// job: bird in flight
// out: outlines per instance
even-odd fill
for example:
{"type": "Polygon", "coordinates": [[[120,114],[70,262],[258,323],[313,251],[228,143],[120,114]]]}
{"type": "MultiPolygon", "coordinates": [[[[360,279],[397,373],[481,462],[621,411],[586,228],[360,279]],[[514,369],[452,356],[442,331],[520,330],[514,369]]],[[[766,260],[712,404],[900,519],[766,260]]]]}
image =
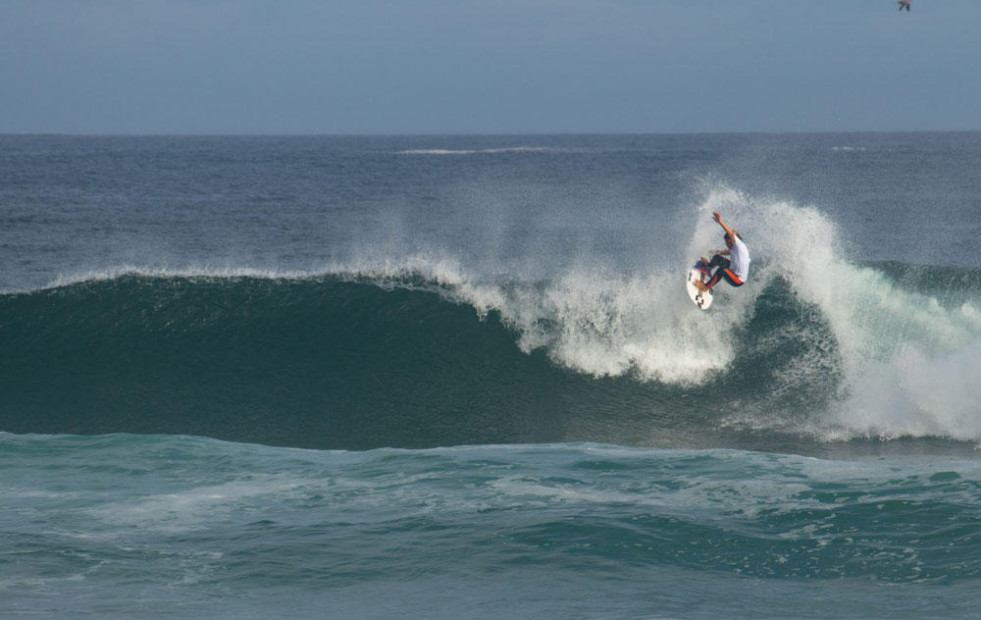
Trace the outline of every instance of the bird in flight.
{"type": "Polygon", "coordinates": [[[899,7],[899,11],[901,11],[905,8],[908,11],[910,11],[910,5],[912,0],[900,0],[898,1],[899,7]]]}

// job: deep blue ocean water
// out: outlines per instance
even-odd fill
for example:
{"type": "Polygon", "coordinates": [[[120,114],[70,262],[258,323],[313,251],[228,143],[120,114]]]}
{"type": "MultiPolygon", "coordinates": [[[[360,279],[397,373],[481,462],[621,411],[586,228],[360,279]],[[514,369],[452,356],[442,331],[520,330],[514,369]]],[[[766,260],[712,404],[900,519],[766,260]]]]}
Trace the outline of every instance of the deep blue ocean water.
{"type": "Polygon", "coordinates": [[[940,134],[362,137],[118,137],[0,136],[0,615],[15,617],[650,618],[975,618],[981,574],[981,258],[981,133],[940,134]],[[740,289],[720,288],[709,313],[695,309],[681,282],[693,258],[722,245],[713,210],[743,235],[753,256],[750,280],[740,289]]]}

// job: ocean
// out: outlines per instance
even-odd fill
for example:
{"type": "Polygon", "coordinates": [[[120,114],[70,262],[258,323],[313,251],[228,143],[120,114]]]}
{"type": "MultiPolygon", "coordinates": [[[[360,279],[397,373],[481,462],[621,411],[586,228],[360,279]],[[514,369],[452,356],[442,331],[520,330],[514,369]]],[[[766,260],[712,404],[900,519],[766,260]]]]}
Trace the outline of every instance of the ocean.
{"type": "Polygon", "coordinates": [[[134,618],[485,618],[680,619],[975,618],[981,581],[981,380],[981,133],[416,136],[0,136],[0,616],[134,618]],[[744,287],[720,284],[710,311],[695,309],[684,292],[684,274],[697,257],[723,245],[714,210],[743,236],[754,261],[744,287]]]}

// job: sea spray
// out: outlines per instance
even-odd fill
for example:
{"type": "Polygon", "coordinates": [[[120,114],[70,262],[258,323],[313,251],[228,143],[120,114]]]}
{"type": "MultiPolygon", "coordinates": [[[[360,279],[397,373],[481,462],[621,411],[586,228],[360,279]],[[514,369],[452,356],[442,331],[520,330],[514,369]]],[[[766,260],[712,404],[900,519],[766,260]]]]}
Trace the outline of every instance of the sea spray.
{"type": "MultiPolygon", "coordinates": [[[[753,223],[755,268],[754,279],[765,283],[776,278],[787,282],[797,302],[815,308],[820,318],[810,333],[796,333],[795,338],[815,339],[815,346],[790,368],[783,369],[773,394],[804,387],[829,375],[840,377],[826,415],[811,419],[805,427],[826,437],[875,436],[884,437],[938,435],[964,440],[978,440],[981,430],[976,403],[981,401],[971,380],[958,380],[981,372],[976,352],[981,344],[981,324],[977,319],[977,273],[922,291],[903,285],[878,268],[854,264],[845,258],[837,225],[817,210],[784,201],[752,197],[728,188],[716,189],[698,209],[703,220],[712,211],[723,209],[753,223]]],[[[755,412],[736,416],[751,425],[761,424],[755,412]]],[[[704,226],[698,226],[692,248],[705,239],[704,226]]],[[[943,268],[929,270],[935,279],[943,277],[943,268]]]]}

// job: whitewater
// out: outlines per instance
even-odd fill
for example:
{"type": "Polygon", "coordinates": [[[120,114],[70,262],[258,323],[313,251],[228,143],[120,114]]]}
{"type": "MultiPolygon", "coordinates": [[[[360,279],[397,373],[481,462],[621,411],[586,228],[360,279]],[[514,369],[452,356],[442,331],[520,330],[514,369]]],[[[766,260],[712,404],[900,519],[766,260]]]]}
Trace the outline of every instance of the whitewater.
{"type": "Polygon", "coordinates": [[[131,617],[373,617],[804,618],[971,617],[978,580],[981,414],[981,262],[973,251],[981,183],[981,135],[967,134],[693,135],[689,136],[139,137],[0,136],[0,489],[6,502],[0,513],[0,611],[16,615],[131,617]],[[741,289],[721,288],[711,312],[699,312],[686,297],[682,277],[693,259],[722,245],[714,211],[740,230],[754,257],[750,279],[741,289]]]}

